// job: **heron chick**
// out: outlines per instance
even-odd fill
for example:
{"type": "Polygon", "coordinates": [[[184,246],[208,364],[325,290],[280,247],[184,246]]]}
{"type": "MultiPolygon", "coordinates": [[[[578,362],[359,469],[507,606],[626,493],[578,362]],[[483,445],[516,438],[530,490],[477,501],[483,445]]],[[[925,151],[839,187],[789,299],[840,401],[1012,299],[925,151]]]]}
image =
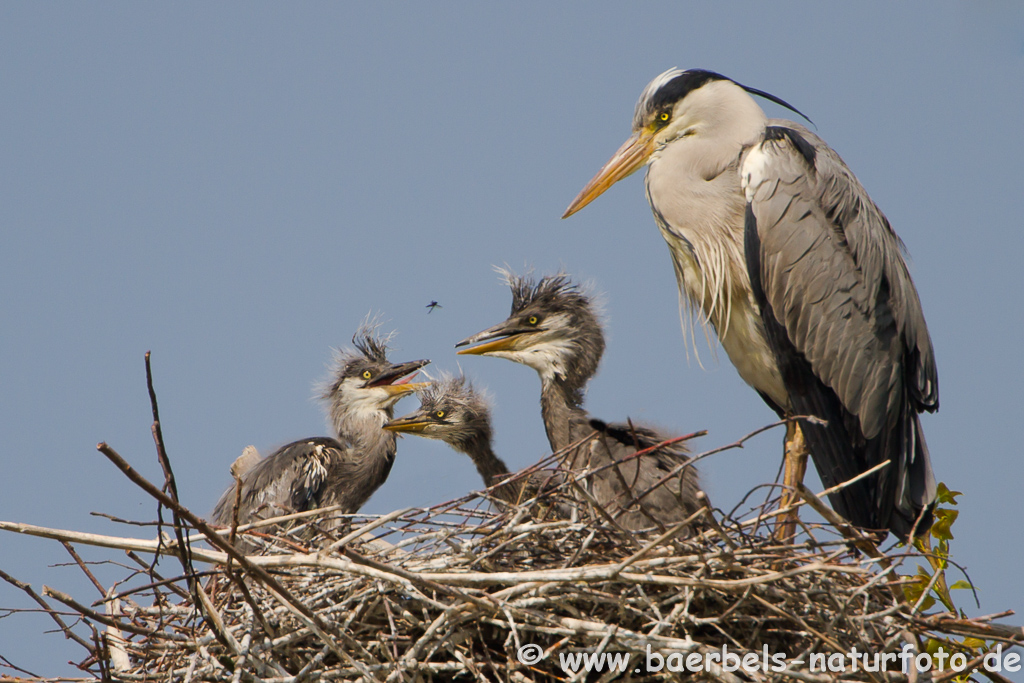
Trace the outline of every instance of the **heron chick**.
{"type": "Polygon", "coordinates": [[[261,517],[339,505],[343,514],[355,513],[384,482],[391,470],[396,452],[395,434],[381,428],[393,415],[393,406],[402,397],[424,387],[424,383],[410,383],[414,373],[427,364],[428,359],[394,364],[387,359],[386,339],[375,334],[372,326],[362,326],[353,338],[354,348],[338,352],[331,377],[322,393],[336,437],[312,437],[287,444],[241,473],[238,480],[239,492],[233,485],[222,495],[213,512],[214,522],[229,526],[236,517],[242,525],[261,517]],[[237,517],[234,509],[237,495],[239,502],[237,517]]]}
{"type": "Polygon", "coordinates": [[[443,376],[419,391],[421,406],[417,411],[390,421],[384,425],[384,429],[443,441],[453,449],[470,457],[487,488],[494,488],[495,495],[505,501],[516,503],[521,499],[524,486],[522,482],[511,482],[498,486],[510,473],[505,463],[493,451],[490,412],[486,399],[462,376],[443,376]]]}
{"type": "Polygon", "coordinates": [[[826,422],[802,421],[787,434],[787,484],[792,490],[802,479],[807,454],[798,444],[805,437],[823,485],[831,488],[888,461],[888,467],[829,496],[834,509],[856,525],[873,530],[889,530],[905,541],[914,529],[927,530],[937,489],[918,413],[938,410],[938,382],[934,354],[918,295],[902,255],[902,244],[885,217],[838,154],[807,128],[791,121],[768,118],[752,96],[767,99],[804,116],[785,101],[711,71],[669,69],[648,83],[635,107],[632,135],[570,204],[563,218],[580,210],[617,182],[646,165],[646,194],[656,222],[670,250],[680,295],[711,325],[739,374],[781,416],[813,415],[826,422]]]}
{"type": "Polygon", "coordinates": [[[512,290],[512,310],[507,320],[459,342],[456,347],[468,346],[457,353],[500,357],[532,367],[541,378],[541,413],[552,451],[565,453],[568,466],[575,471],[596,470],[588,479],[594,498],[624,527],[631,530],[669,526],[687,518],[699,509],[697,474],[681,444],[663,446],[638,457],[635,453],[654,447],[670,438],[654,430],[629,423],[608,424],[591,418],[582,405],[586,384],[595,375],[606,345],[592,299],[563,273],[535,280],[503,271],[503,275],[512,290]],[[596,431],[596,439],[587,440],[596,431]]]}

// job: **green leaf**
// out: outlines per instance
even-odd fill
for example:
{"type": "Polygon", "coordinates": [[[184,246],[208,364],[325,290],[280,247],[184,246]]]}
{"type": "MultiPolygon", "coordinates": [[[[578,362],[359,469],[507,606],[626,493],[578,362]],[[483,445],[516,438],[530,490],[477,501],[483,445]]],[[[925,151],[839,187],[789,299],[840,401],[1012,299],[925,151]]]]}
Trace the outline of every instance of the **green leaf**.
{"type": "Polygon", "coordinates": [[[973,590],[973,585],[969,582],[965,580],[959,580],[955,582],[950,586],[950,590],[957,589],[966,589],[973,590]]]}
{"type": "Polygon", "coordinates": [[[903,584],[903,589],[906,600],[913,605],[918,600],[926,587],[930,579],[923,569],[919,567],[919,574],[917,580],[903,584]],[[922,578],[921,574],[925,575],[922,578]]]}
{"type": "Polygon", "coordinates": [[[964,495],[959,491],[950,491],[944,483],[939,483],[937,487],[936,504],[942,504],[957,505],[956,498],[957,496],[964,495]]]}
{"type": "Polygon", "coordinates": [[[942,540],[949,540],[954,539],[950,528],[957,518],[959,513],[957,510],[938,509],[934,511],[935,520],[931,528],[931,534],[936,538],[942,540]]]}

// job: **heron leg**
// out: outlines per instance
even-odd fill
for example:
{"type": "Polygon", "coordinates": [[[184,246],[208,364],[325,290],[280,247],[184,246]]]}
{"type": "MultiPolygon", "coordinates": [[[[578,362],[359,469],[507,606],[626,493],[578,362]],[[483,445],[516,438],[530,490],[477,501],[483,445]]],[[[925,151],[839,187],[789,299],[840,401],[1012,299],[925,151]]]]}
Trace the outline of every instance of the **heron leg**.
{"type": "MultiPolygon", "coordinates": [[[[787,428],[784,447],[784,475],[783,480],[784,488],[780,504],[780,508],[785,508],[796,502],[799,497],[796,491],[798,487],[803,481],[806,472],[808,456],[809,455],[803,433],[798,423],[792,421],[787,423],[787,428]]],[[[776,530],[776,536],[777,540],[787,543],[791,542],[795,536],[798,516],[798,510],[794,509],[782,515],[776,530]]]]}

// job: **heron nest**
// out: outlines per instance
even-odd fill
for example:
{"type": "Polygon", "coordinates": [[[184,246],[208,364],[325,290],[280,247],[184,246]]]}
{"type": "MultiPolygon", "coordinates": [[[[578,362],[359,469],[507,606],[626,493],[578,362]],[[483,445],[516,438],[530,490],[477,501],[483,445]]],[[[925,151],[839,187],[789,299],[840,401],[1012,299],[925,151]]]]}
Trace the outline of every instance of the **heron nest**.
{"type": "Polygon", "coordinates": [[[840,674],[814,667],[845,661],[844,680],[911,680],[891,661],[885,673],[852,671],[849,653],[924,653],[939,643],[976,665],[992,644],[1024,642],[1024,631],[956,613],[922,613],[937,577],[922,591],[919,577],[901,578],[900,568],[917,555],[900,546],[882,554],[872,542],[834,516],[805,488],[794,505],[808,504],[829,517],[818,523],[804,523],[796,543],[779,543],[772,536],[778,501],[727,514],[706,504],[687,525],[641,533],[625,532],[586,495],[582,477],[563,477],[557,489],[517,506],[503,505],[483,492],[427,509],[408,509],[381,516],[341,516],[329,509],[293,515],[230,530],[213,528],[178,503],[169,464],[158,446],[168,479],[162,489],[144,479],[104,443],[99,449],[139,486],[158,499],[171,519],[162,521],[157,540],[100,536],[0,522],[0,528],[61,540],[105,597],[89,606],[51,587],[39,594],[7,574],[2,577],[27,591],[85,651],[80,669],[97,679],[123,681],[264,681],[278,683],[312,680],[406,681],[452,680],[471,681],[624,680],[677,679],[699,669],[703,678],[718,681],[834,680],[840,674]],[[126,551],[139,567],[109,589],[101,585],[73,548],[80,543],[126,551]],[[176,557],[158,566],[138,553],[176,557]],[[918,582],[917,598],[908,599],[907,582],[918,582]]]}

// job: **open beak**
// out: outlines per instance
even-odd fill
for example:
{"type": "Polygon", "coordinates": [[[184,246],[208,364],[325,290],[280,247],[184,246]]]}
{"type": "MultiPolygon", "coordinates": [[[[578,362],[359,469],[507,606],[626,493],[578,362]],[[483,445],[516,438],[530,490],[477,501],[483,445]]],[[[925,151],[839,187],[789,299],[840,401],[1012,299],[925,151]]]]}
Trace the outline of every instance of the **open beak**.
{"type": "Polygon", "coordinates": [[[395,432],[412,433],[422,433],[430,423],[429,419],[419,411],[409,415],[394,419],[383,425],[383,429],[395,432]]]}
{"type": "Polygon", "coordinates": [[[512,350],[516,348],[523,335],[537,331],[533,328],[525,328],[512,325],[507,321],[469,337],[457,343],[456,348],[475,344],[479,345],[457,351],[458,355],[484,355],[492,352],[504,350],[512,350]]]}
{"type": "Polygon", "coordinates": [[[587,205],[613,185],[636,171],[647,162],[654,150],[654,132],[646,129],[632,135],[581,191],[568,207],[562,218],[567,218],[587,205]]]}
{"type": "Polygon", "coordinates": [[[366,386],[373,387],[379,387],[385,390],[390,396],[399,397],[429,386],[429,383],[417,383],[411,382],[418,370],[429,363],[429,360],[420,360],[393,365],[390,370],[380,375],[366,386]]]}

